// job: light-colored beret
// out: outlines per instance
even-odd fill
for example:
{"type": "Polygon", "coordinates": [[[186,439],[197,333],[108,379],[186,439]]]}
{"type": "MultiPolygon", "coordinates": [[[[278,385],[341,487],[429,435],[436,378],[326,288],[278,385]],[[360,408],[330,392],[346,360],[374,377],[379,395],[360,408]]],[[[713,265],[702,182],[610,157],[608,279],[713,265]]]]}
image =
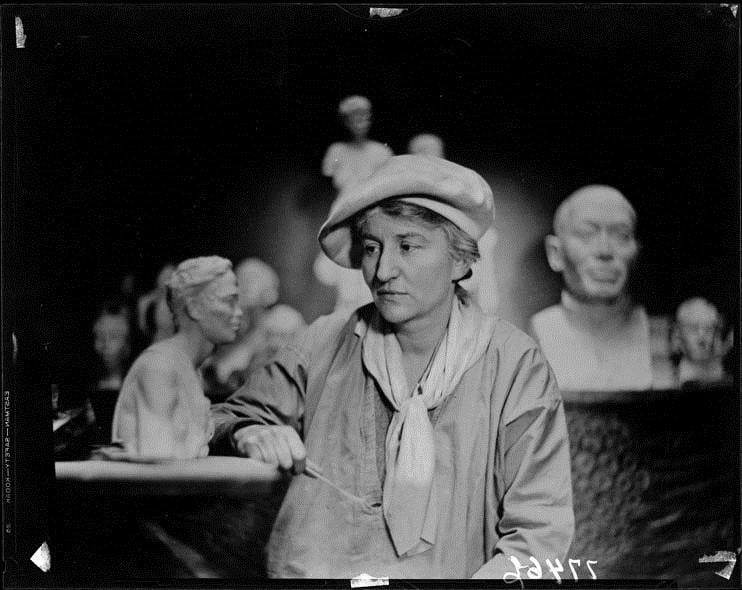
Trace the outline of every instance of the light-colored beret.
{"type": "Polygon", "coordinates": [[[338,110],[338,114],[345,116],[356,111],[367,111],[372,109],[371,102],[366,97],[358,95],[354,95],[345,98],[339,103],[338,110]]]}
{"type": "Polygon", "coordinates": [[[342,191],[333,204],[328,217],[319,232],[320,245],[329,258],[341,266],[349,268],[354,268],[351,256],[352,240],[352,219],[359,212],[386,199],[393,197],[403,197],[404,201],[429,209],[448,219],[474,239],[478,241],[494,221],[494,200],[491,188],[479,174],[470,169],[447,160],[430,156],[414,155],[399,155],[391,158],[368,178],[342,191]]]}

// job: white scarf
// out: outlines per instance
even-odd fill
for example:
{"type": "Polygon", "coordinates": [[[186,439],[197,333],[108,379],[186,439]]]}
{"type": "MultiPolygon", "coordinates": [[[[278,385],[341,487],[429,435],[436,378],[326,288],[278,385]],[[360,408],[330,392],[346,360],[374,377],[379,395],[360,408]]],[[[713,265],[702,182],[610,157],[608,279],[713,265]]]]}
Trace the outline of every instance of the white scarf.
{"type": "Polygon", "coordinates": [[[376,380],[383,393],[395,410],[386,438],[386,460],[387,470],[383,490],[383,510],[397,554],[401,556],[417,554],[429,549],[435,542],[439,514],[433,484],[436,458],[433,428],[428,416],[428,410],[435,408],[453,391],[464,373],[479,360],[490,342],[496,319],[477,312],[470,304],[463,304],[455,296],[448,325],[427,371],[411,392],[407,384],[399,343],[393,333],[382,333],[381,326],[383,322],[377,310],[364,336],[362,358],[366,368],[376,380]]]}

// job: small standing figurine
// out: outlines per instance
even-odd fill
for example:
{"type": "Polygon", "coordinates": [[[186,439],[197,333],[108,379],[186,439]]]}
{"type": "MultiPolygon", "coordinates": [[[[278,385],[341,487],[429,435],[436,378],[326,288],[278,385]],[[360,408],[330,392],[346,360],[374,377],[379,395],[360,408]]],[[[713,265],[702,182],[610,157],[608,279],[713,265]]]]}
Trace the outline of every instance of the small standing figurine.
{"type": "Polygon", "coordinates": [[[723,382],[729,378],[724,369],[723,362],[724,358],[732,346],[733,336],[732,332],[722,340],[722,323],[720,314],[715,306],[703,298],[695,297],[682,302],[676,312],[676,322],[674,332],[674,347],[679,357],[677,368],[678,382],[680,386],[690,383],[712,383],[723,382]]]}
{"type": "Polygon", "coordinates": [[[206,456],[214,427],[209,416],[210,404],[204,393],[198,368],[217,345],[235,341],[242,313],[238,303],[237,281],[230,261],[216,256],[187,259],[176,268],[167,286],[167,300],[174,317],[177,330],[175,335],[150,346],[135,361],[124,380],[113,418],[112,433],[113,442],[122,444],[128,453],[137,456],[176,459],[185,459],[206,456]]]}
{"type": "Polygon", "coordinates": [[[351,136],[351,140],[347,142],[336,142],[330,145],[322,162],[322,175],[332,177],[334,187],[340,191],[367,178],[394,154],[386,145],[368,138],[372,120],[372,107],[370,101],[365,97],[356,95],[347,97],[340,102],[338,108],[338,113],[351,136]]]}
{"type": "MultiPolygon", "coordinates": [[[[338,106],[338,113],[351,136],[350,142],[336,142],[330,145],[322,162],[322,174],[332,178],[333,185],[338,192],[346,190],[366,179],[376,170],[392,157],[393,153],[386,145],[368,138],[372,120],[372,105],[366,97],[355,95],[343,99],[338,106]]],[[[335,288],[337,294],[333,311],[351,313],[358,307],[372,301],[371,294],[358,270],[341,268],[334,264],[321,250],[313,265],[313,271],[316,277],[321,283],[335,288]]]]}

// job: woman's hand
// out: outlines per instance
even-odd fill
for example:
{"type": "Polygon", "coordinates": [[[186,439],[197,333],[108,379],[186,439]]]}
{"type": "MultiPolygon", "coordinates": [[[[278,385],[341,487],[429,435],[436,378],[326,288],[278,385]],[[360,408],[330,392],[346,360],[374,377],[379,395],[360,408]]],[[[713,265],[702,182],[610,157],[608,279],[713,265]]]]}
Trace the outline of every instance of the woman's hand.
{"type": "Polygon", "coordinates": [[[263,425],[251,425],[238,429],[234,434],[235,446],[239,454],[265,462],[276,466],[283,470],[291,470],[297,474],[304,471],[306,455],[306,449],[296,430],[289,426],[263,425]]]}

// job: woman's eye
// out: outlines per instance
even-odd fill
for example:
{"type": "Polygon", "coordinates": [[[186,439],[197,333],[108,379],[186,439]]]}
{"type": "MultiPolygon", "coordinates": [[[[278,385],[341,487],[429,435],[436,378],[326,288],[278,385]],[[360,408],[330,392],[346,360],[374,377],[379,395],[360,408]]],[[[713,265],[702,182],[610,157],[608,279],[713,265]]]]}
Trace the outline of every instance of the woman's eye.
{"type": "Polygon", "coordinates": [[[401,243],[400,247],[403,252],[409,252],[413,251],[416,247],[414,244],[408,243],[403,243],[405,242],[401,243]]]}
{"type": "Polygon", "coordinates": [[[367,244],[363,246],[364,252],[364,253],[368,255],[373,255],[377,250],[377,246],[374,244],[367,244]]]}

